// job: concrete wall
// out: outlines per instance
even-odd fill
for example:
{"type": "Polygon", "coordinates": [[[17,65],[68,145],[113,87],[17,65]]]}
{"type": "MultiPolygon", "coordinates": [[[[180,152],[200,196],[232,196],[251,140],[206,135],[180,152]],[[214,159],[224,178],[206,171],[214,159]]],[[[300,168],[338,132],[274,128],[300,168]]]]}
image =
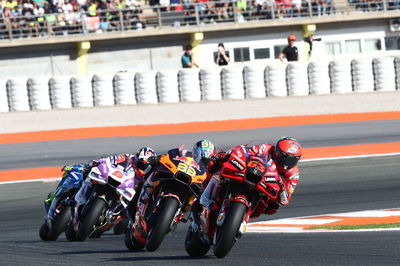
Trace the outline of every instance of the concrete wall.
{"type": "MultiPolygon", "coordinates": [[[[121,71],[142,71],[153,70],[176,69],[181,67],[180,58],[183,52],[183,46],[190,42],[190,34],[186,32],[171,33],[164,35],[155,35],[148,37],[131,37],[122,39],[94,40],[90,41],[91,47],[87,55],[88,69],[89,75],[121,71]]],[[[0,71],[2,77],[23,76],[31,76],[77,75],[79,71],[77,59],[77,42],[53,44],[47,42],[47,44],[0,48],[0,71]]],[[[230,29],[210,31],[204,31],[204,39],[200,45],[199,63],[201,67],[209,67],[214,65],[212,53],[217,50],[218,42],[224,42],[227,49],[248,45],[266,47],[271,47],[272,52],[275,45],[285,45],[287,34],[295,34],[300,40],[302,36],[301,25],[287,25],[283,26],[242,28],[236,25],[230,29]]],[[[398,34],[389,31],[388,19],[370,20],[352,22],[318,23],[315,35],[322,38],[323,42],[314,43],[314,55],[319,55],[318,60],[332,60],[340,58],[328,58],[324,57],[324,41],[342,39],[346,36],[363,36],[367,35],[383,37],[389,35],[398,34]]],[[[379,51],[367,56],[382,56],[385,51],[379,51]]],[[[304,46],[298,42],[299,53],[304,54],[304,46]]],[[[400,54],[399,49],[391,53],[400,54]]],[[[345,54],[341,57],[349,56],[345,54]]]]}

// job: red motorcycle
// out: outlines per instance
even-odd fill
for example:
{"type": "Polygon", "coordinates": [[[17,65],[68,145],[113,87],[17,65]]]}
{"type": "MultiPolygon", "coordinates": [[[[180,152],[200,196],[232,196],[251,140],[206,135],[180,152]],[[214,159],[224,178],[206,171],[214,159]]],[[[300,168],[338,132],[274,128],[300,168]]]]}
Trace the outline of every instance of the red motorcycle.
{"type": "Polygon", "coordinates": [[[186,237],[185,244],[186,250],[190,256],[202,256],[206,254],[212,245],[214,254],[219,258],[226,256],[239,238],[245,232],[249,218],[258,218],[261,212],[259,208],[264,208],[271,201],[277,199],[280,189],[277,180],[279,178],[275,163],[272,159],[264,157],[254,156],[248,154],[245,146],[238,146],[230,151],[229,157],[223,164],[219,176],[214,176],[201,197],[200,202],[204,206],[199,222],[202,229],[201,231],[195,223],[191,223],[186,237]]]}

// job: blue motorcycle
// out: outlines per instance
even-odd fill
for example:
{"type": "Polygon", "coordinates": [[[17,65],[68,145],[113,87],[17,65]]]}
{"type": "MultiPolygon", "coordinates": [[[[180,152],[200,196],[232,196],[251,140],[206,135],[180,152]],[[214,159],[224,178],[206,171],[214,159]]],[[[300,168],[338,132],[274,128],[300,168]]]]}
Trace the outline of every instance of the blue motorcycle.
{"type": "Polygon", "coordinates": [[[39,231],[40,238],[44,241],[55,241],[61,233],[65,231],[67,225],[71,215],[71,200],[73,200],[76,193],[82,185],[83,177],[86,168],[86,164],[75,164],[77,165],[66,166],[61,170],[64,171],[62,179],[56,189],[54,193],[50,193],[48,197],[44,202],[44,208],[45,212],[44,221],[39,231]]]}

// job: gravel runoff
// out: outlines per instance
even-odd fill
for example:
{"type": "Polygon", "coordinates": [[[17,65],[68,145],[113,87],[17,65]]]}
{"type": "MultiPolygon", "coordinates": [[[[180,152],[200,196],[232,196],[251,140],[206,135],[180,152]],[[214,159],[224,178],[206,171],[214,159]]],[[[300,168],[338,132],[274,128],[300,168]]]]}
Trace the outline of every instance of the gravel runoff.
{"type": "Polygon", "coordinates": [[[285,116],[343,113],[377,112],[390,111],[400,111],[400,91],[393,92],[379,92],[299,96],[281,97],[269,97],[262,99],[230,100],[188,103],[118,106],[104,107],[78,108],[59,110],[16,112],[0,113],[0,133],[11,133],[76,128],[154,124],[167,123],[177,123],[195,121],[205,121],[235,119],[255,118],[285,116]]]}

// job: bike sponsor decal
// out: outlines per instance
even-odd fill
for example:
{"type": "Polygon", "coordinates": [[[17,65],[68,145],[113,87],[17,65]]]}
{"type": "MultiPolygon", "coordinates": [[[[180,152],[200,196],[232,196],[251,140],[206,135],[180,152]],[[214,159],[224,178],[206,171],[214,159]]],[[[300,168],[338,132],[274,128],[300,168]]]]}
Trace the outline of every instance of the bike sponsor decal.
{"type": "Polygon", "coordinates": [[[233,159],[230,160],[230,163],[239,170],[242,171],[246,168],[238,162],[238,161],[233,158],[233,159]]]}
{"type": "Polygon", "coordinates": [[[200,171],[200,167],[197,163],[193,158],[180,156],[176,156],[176,157],[172,159],[179,161],[195,168],[199,171],[200,171]]]}
{"type": "Polygon", "coordinates": [[[266,177],[265,181],[268,182],[272,183],[276,183],[276,178],[274,177],[266,177]]]}
{"type": "Polygon", "coordinates": [[[262,183],[264,182],[259,182],[259,183],[265,190],[267,188],[266,184],[262,183]]]}

